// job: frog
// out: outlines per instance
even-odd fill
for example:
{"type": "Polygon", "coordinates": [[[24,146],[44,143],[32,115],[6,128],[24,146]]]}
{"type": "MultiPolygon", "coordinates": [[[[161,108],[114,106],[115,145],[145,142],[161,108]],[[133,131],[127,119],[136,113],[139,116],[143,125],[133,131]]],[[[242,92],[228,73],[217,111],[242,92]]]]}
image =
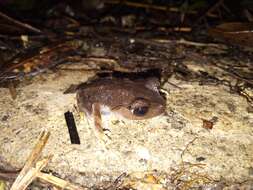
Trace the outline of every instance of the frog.
{"type": "Polygon", "coordinates": [[[102,140],[106,130],[103,125],[102,116],[105,110],[109,110],[110,113],[113,113],[125,119],[134,120],[143,120],[148,119],[162,115],[165,111],[166,106],[166,102],[165,98],[161,94],[159,89],[160,85],[159,79],[154,77],[142,79],[116,78],[101,78],[90,81],[86,83],[81,84],[77,87],[76,92],[77,105],[79,112],[84,113],[89,120],[93,119],[93,126],[96,130],[102,140]]]}

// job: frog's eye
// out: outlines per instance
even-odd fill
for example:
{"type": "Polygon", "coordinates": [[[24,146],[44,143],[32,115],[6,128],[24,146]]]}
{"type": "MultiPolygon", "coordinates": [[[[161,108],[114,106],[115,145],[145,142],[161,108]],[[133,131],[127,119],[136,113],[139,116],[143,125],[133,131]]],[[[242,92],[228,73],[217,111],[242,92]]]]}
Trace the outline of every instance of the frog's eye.
{"type": "Polygon", "coordinates": [[[132,113],[137,116],[141,116],[140,117],[145,115],[148,112],[149,108],[149,104],[147,100],[142,98],[138,98],[134,100],[132,104],[131,104],[129,108],[132,113]]]}
{"type": "Polygon", "coordinates": [[[148,111],[148,107],[144,106],[146,107],[138,107],[132,110],[132,113],[137,116],[144,116],[148,111]]]}

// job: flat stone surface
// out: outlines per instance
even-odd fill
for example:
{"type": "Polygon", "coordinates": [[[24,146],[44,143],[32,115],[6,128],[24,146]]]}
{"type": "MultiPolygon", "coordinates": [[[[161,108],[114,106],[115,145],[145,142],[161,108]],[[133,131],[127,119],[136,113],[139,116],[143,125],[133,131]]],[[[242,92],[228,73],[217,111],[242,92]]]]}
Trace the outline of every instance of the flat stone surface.
{"type": "Polygon", "coordinates": [[[163,87],[168,91],[167,100],[167,109],[168,115],[158,117],[144,121],[125,121],[119,120],[113,116],[110,119],[111,123],[110,128],[112,140],[105,145],[97,139],[85,120],[81,120],[76,110],[76,103],[75,94],[62,94],[72,84],[77,84],[84,81],[95,74],[91,72],[69,71],[58,71],[54,73],[45,73],[32,79],[29,83],[17,88],[17,98],[12,100],[8,89],[0,88],[0,158],[13,166],[20,168],[24,164],[27,157],[35,144],[40,133],[44,130],[50,131],[51,136],[42,155],[53,154],[53,158],[47,168],[74,182],[91,186],[109,180],[114,180],[123,172],[131,172],[156,170],[170,173],[171,169],[178,167],[182,161],[181,157],[183,153],[183,161],[195,164],[205,164],[200,168],[196,169],[216,180],[223,180],[231,182],[240,182],[253,179],[253,114],[248,111],[248,104],[245,99],[236,94],[232,94],[224,86],[201,86],[196,83],[189,83],[171,79],[180,89],[167,84],[163,87]],[[73,111],[81,141],[81,145],[71,145],[64,117],[65,111],[73,111]],[[203,119],[210,120],[217,116],[217,121],[211,130],[203,128],[203,119]]]}

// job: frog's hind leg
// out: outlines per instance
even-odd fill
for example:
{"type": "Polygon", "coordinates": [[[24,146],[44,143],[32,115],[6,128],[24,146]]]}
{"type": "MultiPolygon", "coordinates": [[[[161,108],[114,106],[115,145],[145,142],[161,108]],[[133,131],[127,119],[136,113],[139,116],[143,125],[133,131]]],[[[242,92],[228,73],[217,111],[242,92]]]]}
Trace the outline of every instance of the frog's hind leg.
{"type": "Polygon", "coordinates": [[[95,133],[97,133],[99,139],[103,141],[104,142],[108,140],[110,140],[110,136],[105,132],[109,129],[104,129],[103,126],[102,118],[101,113],[101,108],[100,104],[96,103],[95,102],[92,106],[92,112],[94,121],[95,133]]]}
{"type": "Polygon", "coordinates": [[[92,106],[92,112],[94,121],[94,125],[96,128],[96,129],[99,133],[103,133],[102,120],[102,118],[100,110],[100,105],[96,103],[95,102],[92,106]]]}

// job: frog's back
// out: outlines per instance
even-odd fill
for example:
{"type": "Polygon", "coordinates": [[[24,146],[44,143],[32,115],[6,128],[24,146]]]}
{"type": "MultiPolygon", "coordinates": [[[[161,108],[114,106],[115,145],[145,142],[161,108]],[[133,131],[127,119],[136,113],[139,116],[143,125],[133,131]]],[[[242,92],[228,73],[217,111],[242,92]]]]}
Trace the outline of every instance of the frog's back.
{"type": "Polygon", "coordinates": [[[100,86],[104,86],[108,87],[113,86],[117,85],[116,86],[130,80],[126,79],[122,79],[108,78],[98,78],[100,79],[95,79],[91,81],[84,83],[80,84],[77,88],[77,90],[83,90],[93,88],[95,88],[100,86]]]}
{"type": "Polygon", "coordinates": [[[112,108],[117,106],[123,102],[127,104],[133,97],[132,93],[130,88],[132,81],[125,79],[120,80],[114,79],[103,78],[101,79],[94,80],[89,83],[85,83],[80,85],[77,90],[77,98],[78,104],[80,111],[86,111],[91,112],[93,102],[94,103],[99,103],[99,104],[108,106],[112,108]]]}

